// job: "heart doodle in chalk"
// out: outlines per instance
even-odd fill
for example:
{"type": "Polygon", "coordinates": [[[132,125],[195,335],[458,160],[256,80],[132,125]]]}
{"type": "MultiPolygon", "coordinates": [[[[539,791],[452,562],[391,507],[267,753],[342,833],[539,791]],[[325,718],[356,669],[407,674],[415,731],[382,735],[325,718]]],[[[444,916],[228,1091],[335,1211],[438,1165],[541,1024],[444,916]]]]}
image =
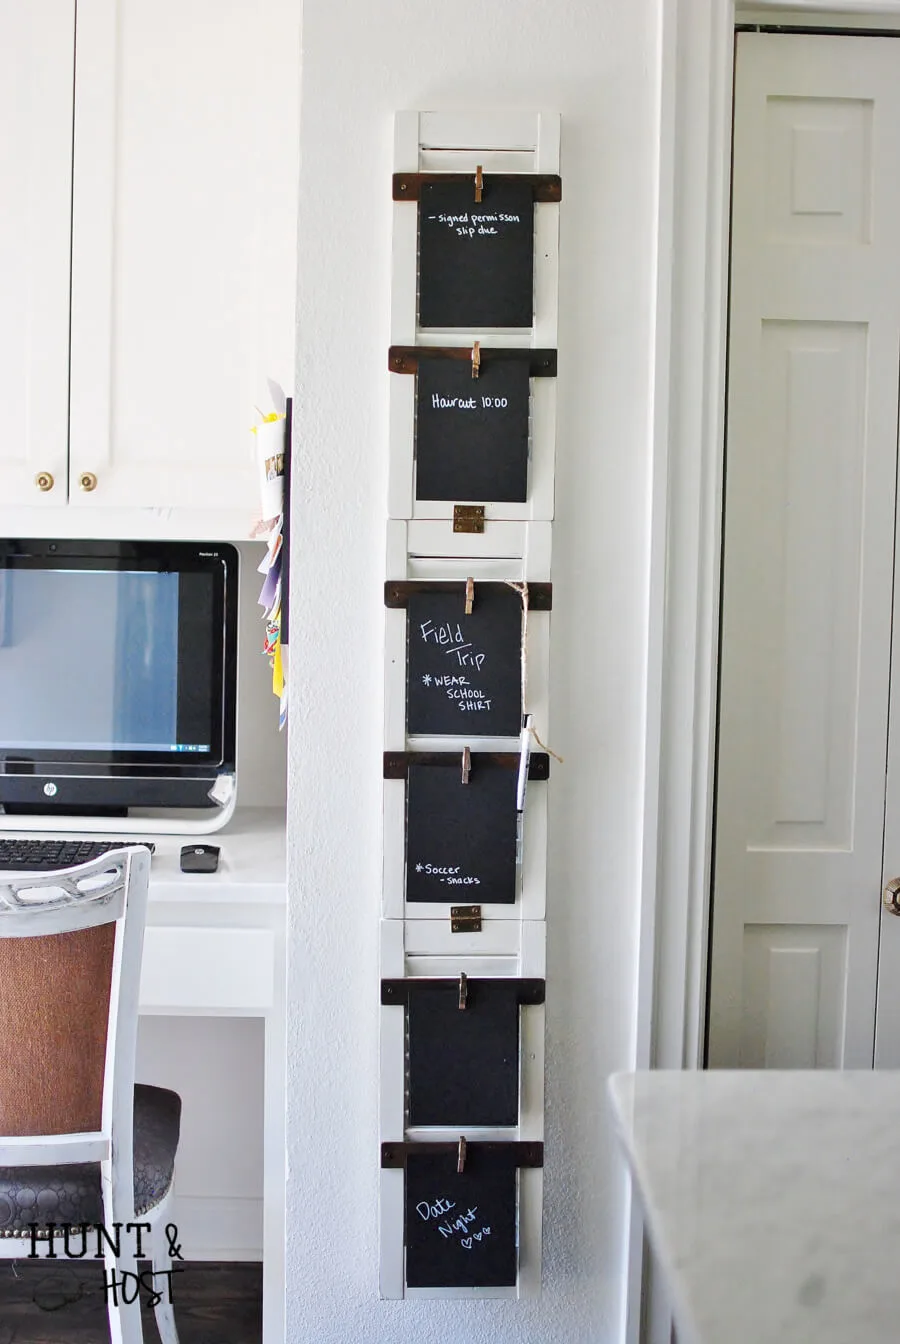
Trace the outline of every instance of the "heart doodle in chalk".
{"type": "Polygon", "coordinates": [[[461,1238],[461,1245],[466,1249],[472,1249],[472,1237],[461,1238]]]}
{"type": "Polygon", "coordinates": [[[473,1235],[476,1240],[480,1241],[482,1238],[482,1233],[474,1233],[473,1235]]]}

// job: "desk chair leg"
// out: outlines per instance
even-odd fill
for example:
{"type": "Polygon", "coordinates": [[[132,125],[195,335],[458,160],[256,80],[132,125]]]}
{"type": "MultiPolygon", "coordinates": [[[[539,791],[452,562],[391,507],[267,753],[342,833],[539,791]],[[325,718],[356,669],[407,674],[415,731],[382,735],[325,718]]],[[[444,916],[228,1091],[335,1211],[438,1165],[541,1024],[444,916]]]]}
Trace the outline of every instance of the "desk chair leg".
{"type": "Polygon", "coordinates": [[[154,1277],[155,1288],[160,1297],[154,1308],[156,1324],[162,1344],[179,1344],[173,1309],[168,1295],[173,1281],[172,1271],[172,1262],[164,1229],[164,1222],[161,1220],[153,1224],[151,1232],[151,1252],[154,1277]]]}
{"type": "MultiPolygon", "coordinates": [[[[139,1294],[135,1293],[134,1301],[125,1302],[122,1290],[117,1290],[118,1304],[114,1303],[111,1291],[108,1297],[108,1315],[111,1344],[145,1344],[141,1320],[139,1294]]],[[[111,1276],[115,1274],[121,1283],[123,1271],[133,1274],[138,1270],[137,1260],[129,1261],[122,1256],[117,1260],[113,1255],[107,1255],[105,1262],[105,1269],[108,1283],[112,1282],[111,1276]]],[[[137,1278],[125,1279],[128,1294],[134,1291],[133,1285],[137,1282],[137,1278]]]]}
{"type": "MultiPolygon", "coordinates": [[[[138,1263],[132,1245],[123,1237],[120,1244],[121,1254],[117,1257],[109,1244],[105,1245],[104,1266],[107,1286],[106,1295],[111,1344],[145,1344],[141,1320],[138,1263]]],[[[112,1162],[108,1159],[101,1161],[101,1182],[105,1227],[112,1228],[117,1222],[134,1221],[133,1206],[114,1197],[119,1178],[112,1162]],[[116,1217],[116,1210],[123,1210],[126,1215],[120,1219],[116,1217]]]]}

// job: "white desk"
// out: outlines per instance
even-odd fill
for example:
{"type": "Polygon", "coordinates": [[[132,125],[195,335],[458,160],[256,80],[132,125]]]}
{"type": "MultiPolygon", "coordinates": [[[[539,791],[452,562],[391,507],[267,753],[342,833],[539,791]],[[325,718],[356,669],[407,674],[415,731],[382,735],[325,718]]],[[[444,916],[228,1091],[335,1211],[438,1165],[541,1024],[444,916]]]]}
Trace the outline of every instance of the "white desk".
{"type": "Polygon", "coordinates": [[[624,1074],[611,1080],[610,1089],[619,1129],[644,1209],[648,1234],[673,1297],[679,1344],[894,1344],[900,1332],[900,1281],[893,1266],[900,1237],[897,1137],[900,1126],[900,1073],[725,1072],[624,1074]]]}
{"type": "Polygon", "coordinates": [[[284,1344],[285,1067],[284,1004],[285,834],[283,813],[259,809],[240,809],[224,831],[201,839],[220,846],[219,868],[215,874],[183,874],[179,867],[179,852],[190,836],[154,836],[156,848],[152,863],[140,996],[141,1014],[258,1017],[265,1022],[263,1295],[263,1344],[284,1344]]]}

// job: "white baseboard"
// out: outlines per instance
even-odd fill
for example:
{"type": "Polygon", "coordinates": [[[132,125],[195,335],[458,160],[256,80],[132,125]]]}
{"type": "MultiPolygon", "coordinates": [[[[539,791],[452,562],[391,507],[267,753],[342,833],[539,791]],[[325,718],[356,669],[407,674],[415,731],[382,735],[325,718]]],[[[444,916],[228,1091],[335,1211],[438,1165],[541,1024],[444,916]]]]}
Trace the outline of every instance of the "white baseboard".
{"type": "Polygon", "coordinates": [[[263,1202],[262,1198],[196,1197],[181,1194],[176,1187],[173,1197],[172,1220],[176,1225],[183,1258],[190,1261],[261,1261],[263,1257],[263,1202]]]}

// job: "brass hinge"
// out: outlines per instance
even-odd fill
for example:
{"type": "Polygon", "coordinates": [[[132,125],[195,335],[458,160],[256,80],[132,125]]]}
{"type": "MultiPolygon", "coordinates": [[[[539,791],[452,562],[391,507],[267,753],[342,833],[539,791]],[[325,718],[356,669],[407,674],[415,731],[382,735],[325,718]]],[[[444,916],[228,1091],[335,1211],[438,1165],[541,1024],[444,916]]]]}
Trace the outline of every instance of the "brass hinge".
{"type": "Polygon", "coordinates": [[[468,906],[451,906],[450,912],[451,932],[456,933],[473,933],[482,931],[482,909],[480,905],[470,905],[468,906]]]}
{"type": "Polygon", "coordinates": [[[485,529],[485,505],[462,505],[456,504],[453,511],[453,533],[483,533],[485,529]]]}

